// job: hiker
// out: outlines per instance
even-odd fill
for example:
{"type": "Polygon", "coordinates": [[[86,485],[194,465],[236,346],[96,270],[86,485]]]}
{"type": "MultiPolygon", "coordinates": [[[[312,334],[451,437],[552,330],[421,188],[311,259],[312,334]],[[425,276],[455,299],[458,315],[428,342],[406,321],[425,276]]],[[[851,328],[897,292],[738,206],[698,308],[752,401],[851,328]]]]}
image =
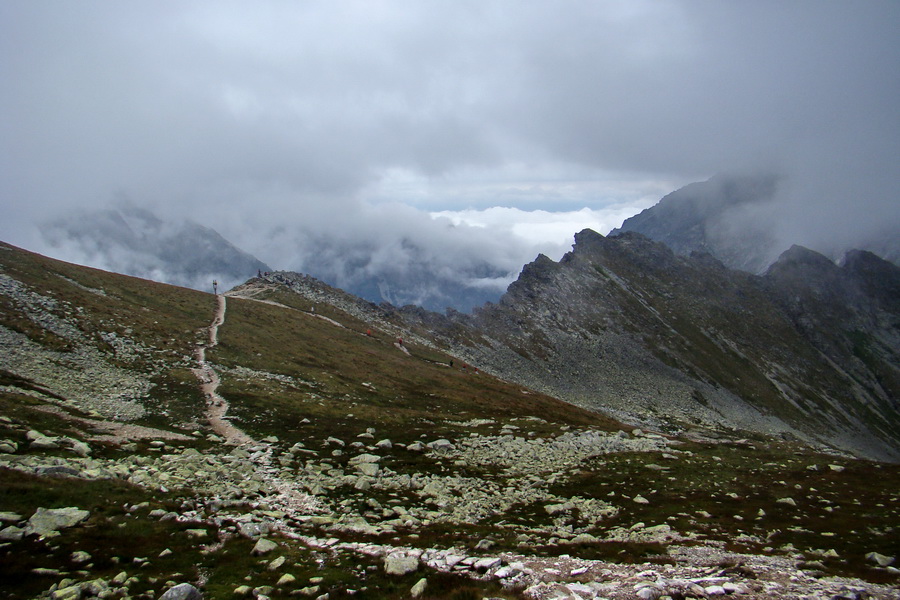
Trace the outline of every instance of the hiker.
{"type": "Polygon", "coordinates": [[[214,294],[215,295],[217,295],[217,280],[213,280],[214,294]]]}

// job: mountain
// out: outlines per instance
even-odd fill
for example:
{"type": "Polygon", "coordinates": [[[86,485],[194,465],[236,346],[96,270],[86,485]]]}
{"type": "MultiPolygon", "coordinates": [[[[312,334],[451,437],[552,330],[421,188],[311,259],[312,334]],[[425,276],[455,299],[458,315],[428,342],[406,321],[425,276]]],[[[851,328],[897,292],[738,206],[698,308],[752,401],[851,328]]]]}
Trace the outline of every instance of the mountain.
{"type": "MultiPolygon", "coordinates": [[[[744,176],[718,175],[704,182],[692,183],[665,196],[655,205],[624,221],[621,227],[610,232],[610,237],[629,231],[640,233],[654,240],[663,242],[679,255],[688,256],[693,252],[707,252],[731,268],[761,274],[792,244],[781,239],[776,235],[778,212],[774,208],[774,202],[784,179],[770,174],[744,176]]],[[[895,229],[889,228],[882,234],[856,238],[852,247],[870,251],[896,264],[900,264],[900,237],[895,229]]],[[[851,249],[832,239],[819,241],[814,249],[834,259],[838,259],[851,249]]]]}
{"type": "MultiPolygon", "coordinates": [[[[40,231],[50,252],[56,256],[91,266],[162,282],[204,290],[211,289],[211,282],[217,279],[222,289],[229,289],[259,272],[273,271],[271,267],[237,247],[214,230],[188,220],[163,219],[149,210],[125,204],[117,208],[75,212],[41,224],[40,231]]],[[[336,239],[333,233],[298,231],[290,242],[281,243],[279,260],[289,264],[299,264],[310,274],[368,300],[398,305],[412,304],[441,312],[449,307],[467,311],[499,297],[512,275],[481,258],[455,258],[406,238],[392,240],[387,245],[368,239],[336,239]]]]}
{"type": "Polygon", "coordinates": [[[465,311],[497,299],[511,279],[511,274],[492,264],[488,258],[456,257],[407,238],[401,238],[387,243],[371,240],[334,240],[333,236],[310,234],[303,237],[295,251],[304,265],[304,272],[372,302],[387,302],[396,306],[413,305],[440,312],[449,308],[465,311]]]}
{"type": "Polygon", "coordinates": [[[227,289],[260,271],[268,271],[272,269],[251,255],[236,247],[214,230],[190,221],[175,223],[164,221],[148,210],[132,206],[123,206],[119,208],[77,212],[43,223],[40,227],[41,234],[55,253],[74,258],[81,263],[143,278],[203,290],[211,289],[213,280],[217,280],[222,289],[227,289]]]}
{"type": "MultiPolygon", "coordinates": [[[[804,250],[793,251],[769,278],[733,273],[706,255],[682,260],[665,247],[633,234],[609,239],[585,230],[564,261],[541,258],[527,267],[502,301],[471,316],[373,304],[305,275],[278,272],[253,278],[222,296],[68,264],[0,243],[0,580],[5,598],[399,598],[708,597],[896,598],[900,585],[897,567],[900,465],[860,459],[835,449],[753,429],[719,425],[734,407],[772,401],[770,422],[795,429],[756,372],[769,359],[771,380],[788,388],[804,379],[811,404],[826,384],[800,375],[816,369],[835,393],[846,380],[824,367],[841,348],[844,332],[830,332],[819,342],[817,321],[849,299],[848,326],[872,336],[860,341],[865,359],[846,374],[863,378],[893,349],[879,328],[892,325],[896,273],[874,256],[854,253],[835,271],[804,250]],[[655,391],[653,419],[662,427],[641,429],[514,381],[544,378],[547,387],[578,384],[580,393],[630,396],[636,410],[644,394],[655,391]],[[701,391],[709,409],[687,430],[675,426],[687,387],[701,391]]],[[[876,429],[877,415],[864,423],[859,407],[849,406],[851,425],[831,420],[847,399],[833,394],[821,413],[805,412],[808,426],[830,441],[828,433],[859,425],[876,429]]],[[[876,439],[867,447],[871,454],[890,445],[876,439]]]]}
{"type": "Polygon", "coordinates": [[[900,459],[900,351],[899,268],[867,252],[850,253],[842,268],[818,253],[797,247],[788,250],[763,277],[729,269],[705,253],[681,258],[665,245],[630,231],[611,238],[586,230],[576,235],[574,248],[557,263],[543,256],[526,266],[499,303],[476,310],[471,317],[455,314],[443,319],[406,310],[407,321],[433,329],[458,352],[490,372],[589,409],[605,411],[621,419],[672,432],[712,426],[787,435],[881,459],[900,459]]]}

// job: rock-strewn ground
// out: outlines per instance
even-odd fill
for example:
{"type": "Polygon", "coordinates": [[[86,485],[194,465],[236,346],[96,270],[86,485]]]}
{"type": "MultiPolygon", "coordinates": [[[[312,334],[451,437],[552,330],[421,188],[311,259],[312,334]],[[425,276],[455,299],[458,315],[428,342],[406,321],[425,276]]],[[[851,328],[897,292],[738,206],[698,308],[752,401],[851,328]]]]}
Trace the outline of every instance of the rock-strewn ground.
{"type": "MultiPolygon", "coordinates": [[[[91,318],[91,311],[124,310],[127,291],[112,279],[92,280],[72,269],[62,280],[82,293],[80,305],[5,275],[1,300],[19,313],[3,313],[0,406],[0,572],[9,598],[218,598],[584,598],[897,598],[900,575],[896,568],[900,474],[896,468],[738,432],[691,431],[675,436],[614,425],[490,377],[406,336],[403,342],[348,313],[264,305],[265,311],[228,299],[228,318],[217,312],[213,324],[180,332],[204,352],[185,353],[160,323],[186,322],[159,313],[134,326],[91,318]],[[343,350],[372,365],[345,364],[336,370],[323,362],[343,350]],[[81,357],[97,371],[55,367],[81,357]],[[232,436],[210,425],[218,417],[242,436],[232,436]],[[232,395],[219,389],[198,390],[216,377],[232,395]],[[292,344],[280,343],[279,332],[290,329],[292,344]],[[201,377],[186,388],[193,367],[201,377]]],[[[198,295],[207,304],[206,323],[214,316],[209,296],[198,295]]]]}

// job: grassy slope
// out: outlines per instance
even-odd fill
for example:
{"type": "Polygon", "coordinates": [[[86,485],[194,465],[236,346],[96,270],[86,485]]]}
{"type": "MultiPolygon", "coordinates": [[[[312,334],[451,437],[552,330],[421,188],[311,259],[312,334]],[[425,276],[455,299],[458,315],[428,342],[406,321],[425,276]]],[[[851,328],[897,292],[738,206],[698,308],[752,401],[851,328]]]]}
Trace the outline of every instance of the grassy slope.
{"type": "MultiPolygon", "coordinates": [[[[323,304],[315,312],[341,322],[343,329],[308,313],[311,304],[290,293],[275,292],[268,298],[293,308],[231,298],[218,345],[207,357],[223,370],[220,392],[229,400],[236,423],[255,436],[277,435],[285,446],[298,442],[321,451],[328,435],[350,440],[371,426],[377,439],[388,438],[397,443],[469,435],[474,429],[460,425],[463,420],[491,419],[499,425],[529,415],[545,420],[528,425],[538,435],[550,437],[569,427],[615,430],[617,422],[487,376],[447,366],[452,357],[406,342],[409,356],[393,345],[396,339],[323,304]],[[255,370],[257,375],[239,375],[237,366],[255,370]]],[[[694,453],[671,461],[656,454],[621,454],[584,462],[552,486],[553,494],[603,498],[621,508],[619,514],[596,531],[596,535],[640,521],[648,524],[669,523],[680,532],[726,542],[732,548],[756,552],[797,553],[804,559],[821,561],[827,571],[884,581],[886,575],[865,566],[864,552],[900,555],[899,468],[895,466],[825,457],[760,438],[745,444],[686,444],[680,448],[694,453]],[[838,558],[824,558],[815,551],[835,549],[838,558]],[[638,493],[651,500],[645,505],[630,501],[638,493]],[[776,502],[790,495],[797,508],[776,502]],[[839,473],[826,465],[837,463],[847,468],[839,473]]],[[[189,489],[152,493],[127,483],[38,477],[0,469],[0,511],[15,511],[27,517],[38,507],[78,506],[92,510],[87,524],[46,542],[30,540],[0,546],[0,573],[7,597],[31,598],[63,575],[34,575],[33,568],[52,568],[81,578],[68,556],[78,548],[92,554],[88,575],[109,578],[122,570],[134,571],[134,559],[149,559],[134,593],[159,593],[167,580],[193,580],[202,576],[212,597],[222,597],[251,578],[255,586],[276,580],[261,561],[249,558],[250,541],[235,537],[217,554],[203,554],[186,532],[199,524],[149,519],[150,509],[179,510],[192,501],[189,489]],[[125,508],[145,501],[149,504],[133,511],[125,508]],[[157,557],[166,547],[174,552],[165,558],[157,557]]],[[[42,294],[83,310],[69,310],[87,337],[105,350],[97,331],[127,332],[173,365],[192,350],[199,328],[210,322],[214,305],[211,295],[69,265],[16,250],[0,250],[0,270],[42,294]],[[105,297],[84,289],[104,290],[105,297]]],[[[296,544],[285,550],[299,577],[323,576],[336,597],[362,583],[353,573],[367,571],[366,585],[380,592],[372,597],[402,597],[421,574],[400,578],[386,578],[374,561],[348,555],[326,557],[296,544]]],[[[399,532],[403,543],[470,548],[485,535],[497,541],[499,550],[517,550],[516,536],[497,527],[500,522],[542,523],[550,519],[540,507],[529,506],[482,523],[399,532]]],[[[43,402],[23,392],[41,383],[18,380],[7,374],[2,383],[22,390],[0,393],[0,437],[24,443],[23,429],[31,426],[52,435],[86,436],[69,421],[34,409],[43,402]]],[[[200,419],[203,403],[189,370],[174,366],[159,373],[144,423],[178,430],[171,421],[200,419]]],[[[567,554],[621,561],[668,561],[660,544],[609,543],[532,547],[528,551],[543,555],[567,554]]],[[[0,323],[50,347],[64,350],[68,340],[49,335],[1,297],[0,323]]],[[[399,472],[426,472],[439,466],[421,455],[397,451],[390,466],[399,472]]],[[[429,576],[430,597],[448,597],[460,580],[429,576]]],[[[210,452],[229,451],[199,439],[179,444],[210,452]]],[[[94,444],[96,455],[117,457],[126,450],[94,444]]],[[[494,477],[493,473],[454,466],[461,473],[494,477]]],[[[479,587],[478,595],[504,596],[497,588],[479,587]]],[[[141,442],[133,451],[153,457],[153,451],[141,442]]],[[[139,370],[146,367],[139,361],[125,366],[139,370]]],[[[219,532],[206,524],[211,541],[219,532]]]]}

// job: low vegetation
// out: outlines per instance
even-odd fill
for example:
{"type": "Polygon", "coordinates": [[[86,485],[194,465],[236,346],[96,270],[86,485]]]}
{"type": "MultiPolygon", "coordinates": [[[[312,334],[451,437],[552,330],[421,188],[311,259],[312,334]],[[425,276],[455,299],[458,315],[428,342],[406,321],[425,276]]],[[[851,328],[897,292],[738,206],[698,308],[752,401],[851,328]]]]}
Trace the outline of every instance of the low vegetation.
{"type": "Polygon", "coordinates": [[[843,576],[877,598],[897,592],[898,572],[886,560],[900,555],[900,466],[813,451],[796,443],[745,432],[688,431],[677,437],[644,431],[486,374],[417,335],[403,337],[394,329],[274,286],[247,298],[231,296],[217,342],[205,356],[221,380],[217,393],[228,402],[227,420],[255,440],[237,448],[212,429],[195,371],[197,345],[206,343],[216,304],[211,295],[69,265],[3,246],[0,250],[0,332],[6,353],[0,359],[0,596],[7,598],[157,598],[176,584],[191,583],[208,598],[256,597],[367,598],[532,598],[566,584],[586,597],[634,597],[637,583],[714,576],[743,598],[769,597],[773,582],[811,592],[839,590],[843,576]],[[92,398],[74,397],[52,371],[73,356],[92,356],[104,385],[92,398]],[[37,523],[47,509],[86,510],[83,520],[43,533],[37,523]],[[117,401],[140,408],[117,418],[108,408],[117,401]],[[394,567],[392,561],[411,557],[411,569],[394,567]]]}

